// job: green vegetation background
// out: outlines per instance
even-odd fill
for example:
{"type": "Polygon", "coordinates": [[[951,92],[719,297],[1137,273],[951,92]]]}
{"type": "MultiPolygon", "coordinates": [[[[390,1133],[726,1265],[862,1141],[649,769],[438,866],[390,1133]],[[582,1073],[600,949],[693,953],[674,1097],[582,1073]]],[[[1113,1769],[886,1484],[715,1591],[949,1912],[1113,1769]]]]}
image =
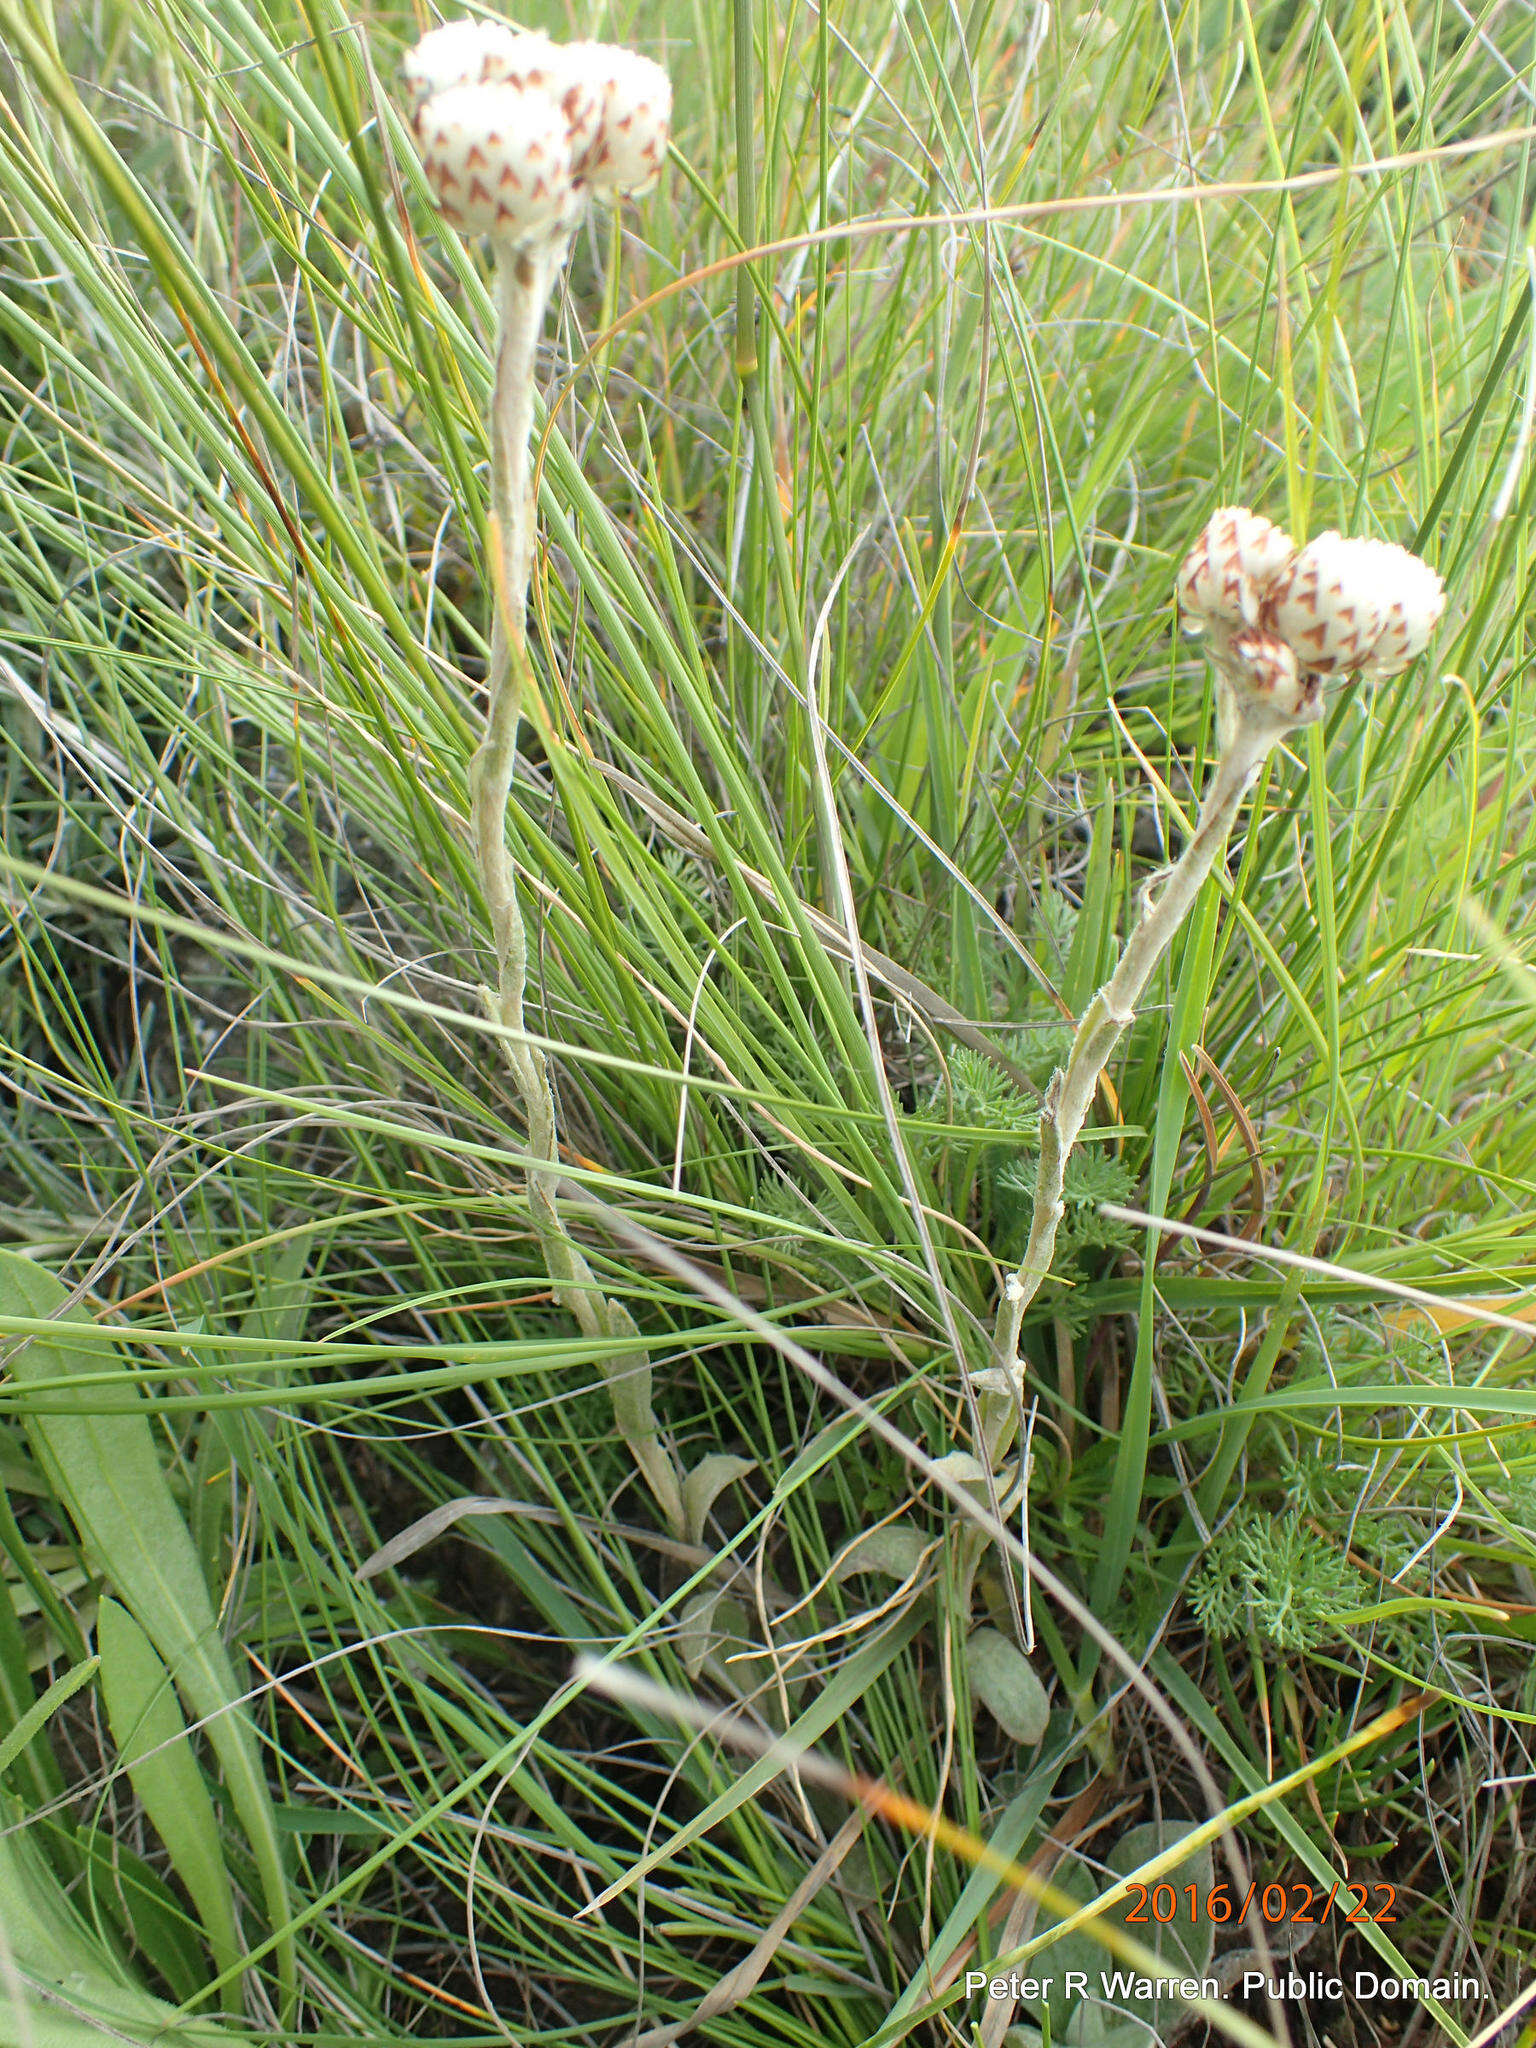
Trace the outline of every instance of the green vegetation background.
{"type": "Polygon", "coordinates": [[[661,1419],[697,1483],[688,1542],[661,1537],[588,1348],[551,1306],[520,1196],[518,1116],[477,1002],[487,943],[463,827],[488,605],[481,569],[488,308],[482,253],[437,230],[392,92],[413,11],[319,0],[0,0],[0,428],[2,1330],[18,1342],[0,1384],[0,2037],[619,2043],[715,2004],[699,2035],[726,2044],[963,2040],[976,2014],[943,1977],[1028,1935],[997,1878],[772,1770],[567,1682],[587,1650],[806,1738],[1026,1859],[1067,1815],[1086,1898],[1118,1842],[1209,1811],[1192,1746],[1226,1802],[1315,1764],[1242,1831],[1255,1872],[1395,1882],[1403,1917],[1378,1933],[1414,1971],[1472,1969],[1489,1997],[1440,2021],[1462,2041],[1517,1991],[1528,1945],[1534,1411],[1520,1320],[1531,1277],[1533,992],[1519,958],[1531,897],[1531,25],[1502,5],[931,6],[896,0],[534,8],[536,25],[636,42],[675,73],[677,154],[659,193],[582,231],[548,342],[535,643],[542,690],[510,812],[579,1229],[648,1340],[661,1419]],[[1010,1612],[999,1565],[974,1617],[953,1612],[954,1517],[930,1470],[972,1441],[964,1373],[985,1365],[998,1288],[1027,1206],[1036,1086],[1195,802],[1214,744],[1208,675],[1170,610],[1173,567],[1214,506],[1419,546],[1452,592],[1431,656],[1400,685],[1342,690],[1325,728],[1276,761],[1121,1058],[1075,1183],[1059,1283],[1032,1315],[1030,1546],[1072,1597],[1031,1601],[1048,1733],[1021,1745],[965,1687],[965,1634],[1010,1612]],[[1107,1197],[1349,1269],[1308,1271],[1105,1220],[1107,1197]],[[433,1508],[498,1501],[367,1578],[369,1556],[433,1508]],[[1150,1675],[1160,1720],[1083,1617],[1150,1675]],[[1403,1723],[1345,1759],[1337,1750],[1394,1705],[1403,1723]],[[807,1352],[862,1408],[806,1377],[807,1352]]]}

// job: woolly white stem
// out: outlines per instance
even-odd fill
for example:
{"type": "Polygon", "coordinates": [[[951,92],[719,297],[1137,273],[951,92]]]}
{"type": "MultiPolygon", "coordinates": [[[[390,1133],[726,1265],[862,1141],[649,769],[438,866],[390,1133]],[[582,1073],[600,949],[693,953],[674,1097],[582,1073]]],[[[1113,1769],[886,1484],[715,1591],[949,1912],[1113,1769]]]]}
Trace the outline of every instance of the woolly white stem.
{"type": "Polygon", "coordinates": [[[677,1472],[660,1436],[651,1403],[649,1361],[627,1308],[604,1295],[559,1211],[556,1193],[560,1170],[554,1098],[542,1050],[526,1040],[527,941],[505,829],[523,704],[533,681],[526,646],[526,604],[533,557],[534,509],[530,493],[529,444],[533,415],[535,353],[554,280],[565,257],[561,241],[537,253],[497,244],[498,345],[491,415],[491,510],[487,538],[495,599],[485,735],[470,764],[471,833],[497,956],[497,987],[483,991],[487,1013],[508,1032],[501,1042],[528,1124],[526,1186],[531,1219],[559,1302],[588,1338],[626,1346],[602,1360],[617,1423],[673,1534],[682,1536],[685,1518],[677,1472]]]}
{"type": "Polygon", "coordinates": [[[1040,1154],[1029,1239],[1019,1268],[1006,1284],[995,1340],[994,1363],[1003,1385],[986,1394],[983,1409],[987,1456],[994,1467],[1010,1439],[1017,1415],[1018,1345],[1025,1313],[1051,1267],[1064,1206],[1065,1169],[1110,1055],[1135,1016],[1136,1004],[1226,844],[1247,792],[1283,729],[1271,719],[1244,718],[1239,707],[1206,794],[1193,835],[1156,895],[1149,894],[1114,972],[1089,1003],[1078,1026],[1067,1061],[1049,1082],[1040,1115],[1040,1154]]]}
{"type": "MultiPolygon", "coordinates": [[[[492,502],[488,534],[494,602],[485,735],[470,765],[471,826],[497,956],[498,986],[493,1015],[513,1031],[523,1033],[527,948],[505,829],[505,814],[515,769],[517,737],[528,673],[524,620],[531,559],[532,510],[528,502],[528,441],[531,428],[535,353],[549,291],[549,274],[528,255],[497,245],[498,348],[490,423],[492,502]]],[[[507,1039],[503,1047],[527,1103],[524,1068],[535,1072],[543,1058],[507,1039]]],[[[548,1148],[537,1142],[530,1109],[530,1149],[542,1155],[548,1148]]]]}

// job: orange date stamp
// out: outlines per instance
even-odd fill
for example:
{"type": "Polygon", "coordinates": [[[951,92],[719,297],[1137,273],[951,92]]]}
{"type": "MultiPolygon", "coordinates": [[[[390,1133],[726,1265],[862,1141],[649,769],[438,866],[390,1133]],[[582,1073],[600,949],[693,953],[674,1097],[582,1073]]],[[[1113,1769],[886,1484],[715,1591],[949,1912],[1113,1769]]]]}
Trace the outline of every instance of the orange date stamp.
{"type": "Polygon", "coordinates": [[[1365,1884],[1336,1881],[1326,1889],[1303,1881],[1288,1883],[1251,1881],[1242,1898],[1226,1883],[1210,1886],[1132,1883],[1128,1888],[1126,1922],[1131,1925],[1166,1925],[1175,1923],[1242,1924],[1255,1909],[1266,1925],[1320,1925],[1332,1917],[1345,1924],[1369,1922],[1387,1925],[1397,1920],[1395,1887],[1383,1881],[1365,1884]]]}

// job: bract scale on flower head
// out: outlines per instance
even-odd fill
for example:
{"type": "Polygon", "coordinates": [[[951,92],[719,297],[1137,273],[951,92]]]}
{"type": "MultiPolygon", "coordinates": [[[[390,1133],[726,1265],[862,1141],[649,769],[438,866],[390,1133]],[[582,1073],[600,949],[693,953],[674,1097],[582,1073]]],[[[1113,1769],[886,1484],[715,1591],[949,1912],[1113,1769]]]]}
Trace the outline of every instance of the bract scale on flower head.
{"type": "Polygon", "coordinates": [[[1419,558],[1398,545],[1374,539],[1350,539],[1329,530],[1310,542],[1272,584],[1264,608],[1263,619],[1293,645],[1303,666],[1329,677],[1357,670],[1380,678],[1399,674],[1423,650],[1445,607],[1445,593],[1439,576],[1419,558]]]}
{"type": "Polygon", "coordinates": [[[1446,596],[1441,577],[1420,558],[1399,545],[1372,540],[1361,545],[1372,549],[1372,572],[1376,580],[1378,600],[1384,623],[1366,664],[1366,674],[1384,678],[1401,673],[1423,650],[1445,610],[1446,596]]]}
{"type": "Polygon", "coordinates": [[[1229,679],[1240,691],[1250,714],[1259,712],[1265,723],[1287,728],[1313,723],[1322,715],[1323,703],[1320,678],[1303,670],[1293,649],[1277,635],[1261,627],[1245,626],[1228,640],[1226,666],[1229,679]]]}

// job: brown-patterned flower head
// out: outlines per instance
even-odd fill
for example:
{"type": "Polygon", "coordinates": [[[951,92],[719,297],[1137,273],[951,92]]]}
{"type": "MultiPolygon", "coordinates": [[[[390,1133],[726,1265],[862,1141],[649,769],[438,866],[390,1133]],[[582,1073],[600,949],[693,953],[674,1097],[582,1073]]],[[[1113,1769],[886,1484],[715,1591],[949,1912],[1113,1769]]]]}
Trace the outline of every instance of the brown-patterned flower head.
{"type": "Polygon", "coordinates": [[[1371,558],[1384,624],[1364,666],[1365,674],[1385,679],[1400,673],[1423,651],[1446,606],[1446,594],[1440,576],[1411,551],[1392,543],[1369,541],[1360,545],[1373,551],[1371,558]]]}
{"type": "Polygon", "coordinates": [[[1248,715],[1258,710],[1267,722],[1286,728],[1312,723],[1322,715],[1323,701],[1320,678],[1302,668],[1293,649],[1276,634],[1260,626],[1245,626],[1229,637],[1222,667],[1231,685],[1242,694],[1248,715]]]}
{"type": "Polygon", "coordinates": [[[585,154],[577,157],[577,176],[585,178],[597,198],[609,202],[647,192],[659,179],[668,144],[673,98],[671,80],[664,67],[628,48],[592,42],[564,46],[566,90],[573,104],[596,107],[599,116],[585,154]]]}
{"type": "Polygon", "coordinates": [[[1290,537],[1271,521],[1243,507],[1223,507],[1213,514],[1182,566],[1177,581],[1177,595],[1185,623],[1195,632],[1216,624],[1234,628],[1257,624],[1265,593],[1296,551],[1290,537]]]}
{"type": "Polygon", "coordinates": [[[1362,669],[1371,658],[1387,626],[1386,609],[1390,580],[1381,574],[1380,559],[1384,543],[1346,538],[1330,529],[1309,542],[1271,586],[1263,611],[1264,622],[1294,649],[1302,668],[1327,677],[1362,669]]]}
{"type": "Polygon", "coordinates": [[[432,93],[418,108],[416,123],[424,167],[444,218],[463,231],[519,244],[541,241],[559,232],[570,222],[574,196],[568,118],[543,90],[506,82],[458,84],[432,93]]]}

